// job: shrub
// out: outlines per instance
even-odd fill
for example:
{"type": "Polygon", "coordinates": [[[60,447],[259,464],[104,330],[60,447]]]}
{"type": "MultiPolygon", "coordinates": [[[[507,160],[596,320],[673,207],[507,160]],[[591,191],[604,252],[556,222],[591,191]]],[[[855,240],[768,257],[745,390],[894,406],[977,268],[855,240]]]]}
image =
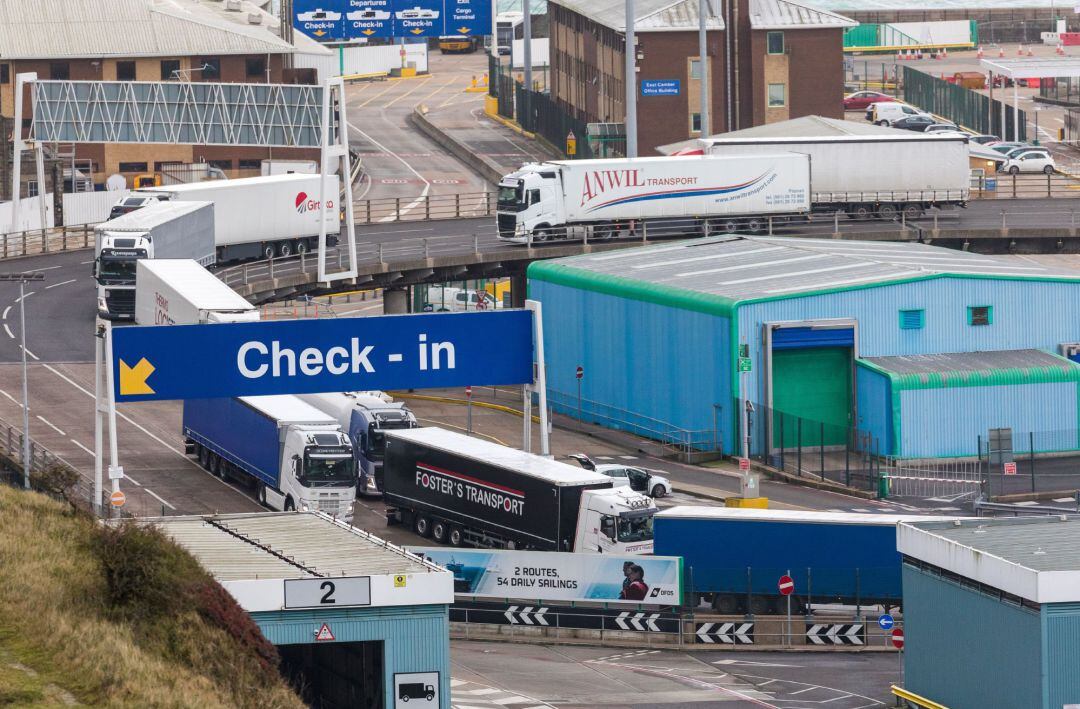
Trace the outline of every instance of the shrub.
{"type": "Polygon", "coordinates": [[[75,487],[78,483],[80,477],[78,472],[68,465],[60,461],[54,461],[42,470],[32,470],[30,474],[30,484],[33,489],[43,492],[55,498],[59,498],[74,506],[75,497],[73,493],[75,487]]]}

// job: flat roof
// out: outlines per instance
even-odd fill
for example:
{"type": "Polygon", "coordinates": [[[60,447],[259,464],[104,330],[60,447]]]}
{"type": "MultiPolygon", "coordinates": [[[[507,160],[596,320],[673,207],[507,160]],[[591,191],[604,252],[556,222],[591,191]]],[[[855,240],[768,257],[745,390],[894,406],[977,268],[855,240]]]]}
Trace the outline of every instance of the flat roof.
{"type": "Polygon", "coordinates": [[[1067,381],[1080,381],[1080,366],[1062,357],[1036,349],[910,355],[860,358],[888,372],[900,375],[912,375],[930,381],[931,375],[938,375],[945,380],[956,379],[958,384],[972,380],[972,375],[992,372],[1001,373],[1011,372],[1038,375],[1059,374],[1067,381]]]}
{"type": "Polygon", "coordinates": [[[893,526],[903,521],[947,520],[951,517],[912,515],[834,512],[824,512],[805,510],[742,509],[696,506],[679,506],[659,511],[656,518],[675,519],[719,519],[731,521],[769,521],[794,523],[845,524],[893,526]]]}
{"type": "Polygon", "coordinates": [[[1080,283],[1080,273],[1066,270],[1057,271],[1035,263],[1019,263],[1002,258],[914,243],[894,243],[802,238],[729,235],[584,255],[533,263],[529,270],[530,278],[608,284],[615,290],[647,284],[661,290],[711,295],[729,303],[797,296],[816,292],[875,286],[939,276],[967,276],[1069,280],[1080,283]]]}
{"type": "Polygon", "coordinates": [[[1001,74],[1011,78],[1037,78],[1080,77],[1080,57],[1022,57],[1020,58],[983,58],[980,62],[981,67],[996,74],[1001,74]]]}
{"type": "Polygon", "coordinates": [[[385,432],[388,439],[399,439],[436,448],[494,465],[511,469],[524,475],[546,481],[559,486],[577,486],[612,482],[610,477],[601,474],[481,439],[435,427],[423,427],[413,429],[389,430],[385,432]]]}
{"type": "Polygon", "coordinates": [[[960,520],[948,522],[914,521],[901,523],[898,529],[898,550],[904,555],[1036,603],[1080,602],[1080,517],[1056,515],[1045,517],[991,518],[960,520]]]}
{"type": "Polygon", "coordinates": [[[240,401],[254,409],[278,421],[316,425],[337,425],[337,419],[324,413],[319,409],[292,395],[266,395],[257,396],[240,397],[240,401]]]}

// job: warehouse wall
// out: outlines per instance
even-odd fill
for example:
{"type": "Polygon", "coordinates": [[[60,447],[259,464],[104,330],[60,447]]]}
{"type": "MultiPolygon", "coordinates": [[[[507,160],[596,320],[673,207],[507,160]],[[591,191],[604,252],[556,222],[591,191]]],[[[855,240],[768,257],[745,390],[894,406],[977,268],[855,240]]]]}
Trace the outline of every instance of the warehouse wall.
{"type": "Polygon", "coordinates": [[[1040,613],[987,595],[904,564],[903,575],[905,646],[904,653],[905,688],[948,707],[1044,707],[1042,662],[1043,652],[1040,613]]]}
{"type": "Polygon", "coordinates": [[[584,419],[654,438],[657,429],[664,421],[711,438],[714,422],[714,404],[721,404],[720,435],[724,450],[733,451],[734,433],[724,424],[732,418],[730,319],[723,317],[552,284],[532,278],[529,282],[529,296],[543,303],[548,389],[553,409],[576,417],[577,409],[575,369],[583,365],[585,372],[582,385],[584,419]]]}
{"type": "Polygon", "coordinates": [[[1036,435],[1036,452],[1048,452],[1054,450],[1075,450],[1076,444],[1078,386],[1073,382],[911,390],[901,391],[901,442],[898,454],[906,458],[972,456],[977,454],[979,436],[985,441],[989,428],[1013,428],[1014,448],[1027,450],[1029,433],[1062,431],[1061,435],[1052,436],[1036,435]]]}
{"type": "Polygon", "coordinates": [[[1043,605],[1044,632],[1046,647],[1046,659],[1045,668],[1048,697],[1047,706],[1054,707],[1080,703],[1080,674],[1076,671],[1080,663],[1080,603],[1060,603],[1043,605]]]}
{"type": "Polygon", "coordinates": [[[877,452],[884,455],[895,454],[895,437],[893,431],[892,392],[890,379],[885,375],[856,362],[856,401],[857,429],[874,436],[877,452]]]}

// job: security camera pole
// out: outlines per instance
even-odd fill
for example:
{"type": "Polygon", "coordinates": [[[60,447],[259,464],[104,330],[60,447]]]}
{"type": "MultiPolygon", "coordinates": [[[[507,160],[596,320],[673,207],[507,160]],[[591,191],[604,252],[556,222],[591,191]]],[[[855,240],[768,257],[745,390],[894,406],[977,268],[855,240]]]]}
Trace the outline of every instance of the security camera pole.
{"type": "Polygon", "coordinates": [[[22,363],[23,413],[23,437],[22,444],[24,476],[24,487],[30,489],[31,456],[30,452],[28,386],[27,352],[26,348],[25,285],[26,281],[42,281],[45,277],[44,273],[36,272],[24,272],[26,273],[0,274],[0,281],[18,281],[20,286],[20,296],[18,301],[20,308],[20,334],[22,363]]]}

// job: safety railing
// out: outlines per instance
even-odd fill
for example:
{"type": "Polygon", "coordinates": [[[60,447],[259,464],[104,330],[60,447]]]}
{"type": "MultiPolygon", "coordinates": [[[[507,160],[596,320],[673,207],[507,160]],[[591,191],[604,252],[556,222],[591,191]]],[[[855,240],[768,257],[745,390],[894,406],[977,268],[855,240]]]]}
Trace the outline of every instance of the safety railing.
{"type": "Polygon", "coordinates": [[[91,224],[56,227],[45,230],[33,230],[0,234],[0,259],[93,247],[94,241],[93,234],[95,225],[91,224]]]}
{"type": "Polygon", "coordinates": [[[403,221],[426,221],[485,217],[495,215],[496,196],[494,192],[480,192],[443,194],[365,199],[355,201],[353,207],[354,219],[357,224],[370,224],[403,221]]]}

